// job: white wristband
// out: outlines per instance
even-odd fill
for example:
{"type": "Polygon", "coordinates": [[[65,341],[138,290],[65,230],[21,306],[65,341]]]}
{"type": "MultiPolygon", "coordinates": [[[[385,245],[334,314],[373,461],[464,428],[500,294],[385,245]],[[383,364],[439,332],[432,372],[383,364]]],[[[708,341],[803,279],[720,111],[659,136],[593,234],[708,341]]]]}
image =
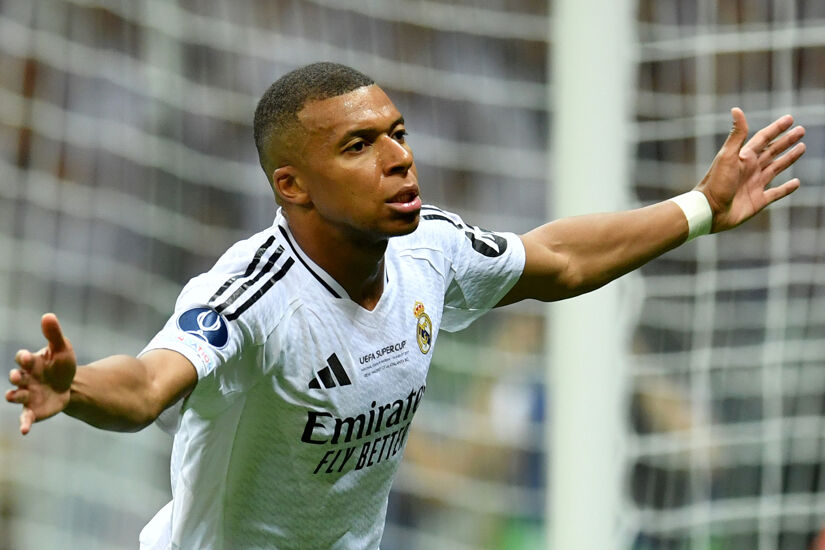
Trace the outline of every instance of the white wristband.
{"type": "Polygon", "coordinates": [[[712,211],[705,194],[700,191],[693,190],[669,199],[677,204],[682,210],[687,219],[689,230],[688,241],[702,235],[710,233],[712,225],[712,211]]]}

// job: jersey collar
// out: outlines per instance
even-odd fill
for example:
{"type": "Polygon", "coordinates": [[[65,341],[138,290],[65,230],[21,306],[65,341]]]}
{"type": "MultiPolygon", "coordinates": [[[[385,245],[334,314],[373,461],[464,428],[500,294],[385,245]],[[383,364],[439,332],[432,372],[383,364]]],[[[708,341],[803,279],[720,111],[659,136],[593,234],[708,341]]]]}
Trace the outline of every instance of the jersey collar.
{"type": "Polygon", "coordinates": [[[345,289],[330,275],[313,261],[299,246],[291,231],[281,208],[279,208],[276,215],[275,224],[277,231],[286,242],[288,247],[309,272],[325,289],[329,293],[336,298],[344,298],[349,299],[349,296],[345,289]]]}

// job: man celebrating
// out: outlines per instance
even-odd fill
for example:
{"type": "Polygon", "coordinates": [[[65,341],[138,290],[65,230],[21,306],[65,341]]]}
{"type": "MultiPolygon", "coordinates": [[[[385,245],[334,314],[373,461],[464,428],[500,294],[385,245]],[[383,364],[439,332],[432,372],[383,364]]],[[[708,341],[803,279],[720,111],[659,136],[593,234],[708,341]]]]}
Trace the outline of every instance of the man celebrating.
{"type": "Polygon", "coordinates": [[[770,181],[804,154],[803,130],[786,115],[755,134],[746,144],[747,126],[742,110],[733,109],[733,129],[704,179],[689,193],[642,209],[556,220],[521,236],[489,232],[466,224],[458,216],[421,203],[415,166],[401,115],[382,89],[366,76],[342,65],[318,62],[285,75],[270,87],[256,108],[254,130],[260,161],[280,205],[273,226],[231,247],[210,271],[191,280],[182,291],[170,320],[138,357],[112,356],[80,368],[54,314],[41,319],[47,346],[38,352],[18,351],[6,400],[23,406],[19,429],[26,435],[33,423],[63,412],[100,428],[125,431],[141,429],[156,420],[175,435],[172,457],[172,499],[141,532],[142,549],[296,548],[367,549],[379,546],[391,483],[400,462],[412,418],[424,394],[426,374],[439,329],[460,330],[491,308],[525,299],[558,300],[593,290],[697,235],[733,228],[800,186],[797,179],[769,189],[770,181]]]}

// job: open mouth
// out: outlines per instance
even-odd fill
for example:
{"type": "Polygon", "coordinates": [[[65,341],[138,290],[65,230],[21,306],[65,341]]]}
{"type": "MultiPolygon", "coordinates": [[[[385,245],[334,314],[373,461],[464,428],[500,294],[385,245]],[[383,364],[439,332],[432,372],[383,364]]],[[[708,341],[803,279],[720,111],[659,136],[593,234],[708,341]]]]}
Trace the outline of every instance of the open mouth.
{"type": "Polygon", "coordinates": [[[389,207],[405,216],[417,215],[421,208],[421,200],[417,188],[407,188],[399,192],[387,201],[389,207]]]}
{"type": "Polygon", "coordinates": [[[413,190],[407,190],[400,192],[391,198],[388,202],[393,203],[408,204],[414,202],[418,197],[418,193],[413,190]]]}

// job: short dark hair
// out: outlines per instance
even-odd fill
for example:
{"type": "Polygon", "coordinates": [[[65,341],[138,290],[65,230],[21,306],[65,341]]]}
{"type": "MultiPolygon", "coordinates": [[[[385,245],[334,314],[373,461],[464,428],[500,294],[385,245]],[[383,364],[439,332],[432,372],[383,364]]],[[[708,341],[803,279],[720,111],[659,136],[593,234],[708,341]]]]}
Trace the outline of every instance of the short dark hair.
{"type": "Polygon", "coordinates": [[[259,100],[254,116],[253,132],[260,162],[269,179],[273,176],[269,148],[273,138],[286,130],[289,126],[298,124],[297,114],[308,101],[327,99],[348,93],[358,88],[374,84],[374,79],[348,66],[330,62],[318,62],[301,67],[284,75],[272,84],[259,100]]]}

